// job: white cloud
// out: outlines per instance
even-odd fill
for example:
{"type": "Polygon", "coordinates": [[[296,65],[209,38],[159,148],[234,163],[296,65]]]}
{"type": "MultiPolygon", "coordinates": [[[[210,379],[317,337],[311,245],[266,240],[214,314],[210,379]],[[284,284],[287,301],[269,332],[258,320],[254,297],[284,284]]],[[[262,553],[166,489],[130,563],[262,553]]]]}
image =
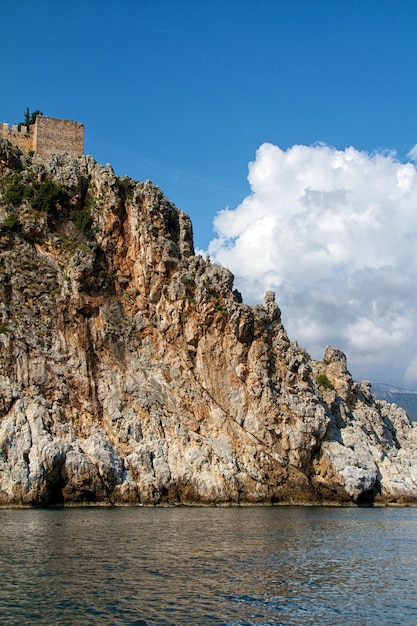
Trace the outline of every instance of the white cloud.
{"type": "Polygon", "coordinates": [[[417,161],[417,144],[413,146],[413,147],[409,152],[407,156],[413,161],[417,161]]]}
{"type": "MultiPolygon", "coordinates": [[[[231,269],[246,302],[260,302],[266,289],[274,289],[289,336],[306,347],[314,358],[321,358],[327,342],[345,351],[354,377],[417,387],[417,245],[417,171],[412,163],[400,164],[393,154],[366,154],[351,147],[341,151],[322,144],[309,147],[298,145],[284,151],[275,145],[263,144],[250,164],[248,178],[252,191],[236,209],[220,211],[213,222],[218,236],[209,243],[210,258],[231,269]]],[[[417,145],[408,156],[417,158],[417,145]]]]}
{"type": "Polygon", "coordinates": [[[404,380],[405,385],[414,386],[416,386],[417,376],[417,356],[413,358],[412,358],[408,365],[405,373],[404,380]]]}

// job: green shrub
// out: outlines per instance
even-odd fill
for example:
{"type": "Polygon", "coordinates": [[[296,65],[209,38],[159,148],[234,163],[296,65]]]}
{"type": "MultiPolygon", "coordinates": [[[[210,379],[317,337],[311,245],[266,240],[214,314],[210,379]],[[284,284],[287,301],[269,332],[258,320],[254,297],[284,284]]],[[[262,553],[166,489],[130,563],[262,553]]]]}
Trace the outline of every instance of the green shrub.
{"type": "Polygon", "coordinates": [[[61,185],[51,180],[44,181],[36,192],[31,202],[31,206],[36,210],[48,213],[52,212],[56,208],[57,204],[63,204],[65,200],[65,196],[61,185]]]}
{"type": "Polygon", "coordinates": [[[215,304],[215,310],[220,312],[224,317],[227,317],[228,315],[228,311],[225,305],[219,300],[217,300],[215,304]]]}
{"type": "Polygon", "coordinates": [[[334,386],[329,379],[326,374],[322,373],[316,376],[316,381],[319,386],[325,389],[329,389],[334,390],[334,386]]]}
{"type": "Polygon", "coordinates": [[[24,199],[28,199],[33,196],[34,192],[33,188],[31,184],[33,182],[34,178],[33,172],[29,171],[26,177],[26,180],[22,180],[22,175],[20,172],[16,172],[11,176],[6,179],[6,184],[4,190],[4,199],[7,204],[11,204],[13,206],[17,206],[21,204],[24,199]]]}
{"type": "Polygon", "coordinates": [[[75,225],[79,231],[87,235],[91,234],[92,217],[91,212],[92,208],[92,204],[88,203],[80,209],[74,209],[70,214],[70,219],[75,225]]]}
{"type": "Polygon", "coordinates": [[[27,126],[34,124],[38,115],[43,115],[41,111],[37,110],[31,113],[30,112],[29,108],[27,107],[24,113],[24,118],[25,118],[24,122],[20,122],[19,125],[20,126],[24,125],[27,126]]]}
{"type": "Polygon", "coordinates": [[[35,192],[33,187],[32,186],[27,184],[27,185],[24,186],[24,199],[30,199],[34,196],[35,192]]]}
{"type": "Polygon", "coordinates": [[[13,231],[17,231],[21,225],[18,216],[14,213],[9,213],[6,217],[2,225],[2,229],[5,230],[13,231]]]}
{"type": "Polygon", "coordinates": [[[4,197],[6,203],[15,206],[17,206],[21,204],[24,197],[25,189],[24,185],[19,181],[14,181],[8,185],[5,190],[4,197]]]}

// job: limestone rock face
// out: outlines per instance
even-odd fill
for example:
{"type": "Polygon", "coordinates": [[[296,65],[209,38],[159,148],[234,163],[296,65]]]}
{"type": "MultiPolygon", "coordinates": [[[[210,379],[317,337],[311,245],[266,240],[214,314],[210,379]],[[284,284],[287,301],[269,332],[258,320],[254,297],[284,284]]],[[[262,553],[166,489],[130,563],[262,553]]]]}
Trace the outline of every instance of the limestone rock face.
{"type": "Polygon", "coordinates": [[[151,183],[116,177],[110,165],[103,167],[89,157],[54,156],[42,164],[33,162],[2,143],[0,153],[0,505],[109,503],[156,504],[168,502],[192,504],[413,502],[417,501],[417,431],[401,408],[373,400],[369,383],[352,381],[343,353],[328,347],[322,362],[315,362],[286,334],[273,293],[267,292],[263,305],[243,305],[230,272],[194,254],[191,222],[151,183]]]}

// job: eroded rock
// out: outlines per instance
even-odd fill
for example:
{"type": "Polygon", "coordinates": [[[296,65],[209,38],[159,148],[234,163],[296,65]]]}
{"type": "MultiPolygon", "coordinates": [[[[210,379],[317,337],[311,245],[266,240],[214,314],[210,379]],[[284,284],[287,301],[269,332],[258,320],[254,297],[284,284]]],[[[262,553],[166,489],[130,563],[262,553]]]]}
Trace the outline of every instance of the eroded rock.
{"type": "Polygon", "coordinates": [[[278,502],[307,503],[413,502],[417,501],[416,429],[400,408],[373,399],[369,384],[352,381],[344,354],[328,347],[322,362],[314,362],[297,343],[288,339],[273,292],[267,292],[263,305],[247,306],[233,289],[233,274],[194,253],[191,222],[154,185],[117,177],[111,167],[98,165],[92,157],[54,156],[41,166],[4,145],[0,150],[1,195],[0,207],[0,505],[65,503],[157,504],[167,502],[225,504],[278,502]],[[60,186],[60,196],[44,211],[32,208],[31,199],[48,179],[60,186]],[[12,203],[11,185],[17,185],[18,201],[12,203]]]}

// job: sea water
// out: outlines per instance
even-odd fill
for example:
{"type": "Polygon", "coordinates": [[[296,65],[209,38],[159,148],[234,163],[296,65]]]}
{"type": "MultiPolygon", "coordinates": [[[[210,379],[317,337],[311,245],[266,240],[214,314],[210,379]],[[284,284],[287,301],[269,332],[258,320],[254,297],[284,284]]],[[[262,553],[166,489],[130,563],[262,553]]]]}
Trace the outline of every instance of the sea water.
{"type": "Polygon", "coordinates": [[[0,510],[0,623],[4,626],[17,624],[74,625],[134,625],[286,625],[372,625],[417,624],[417,508],[248,507],[244,508],[190,508],[184,507],[136,508],[93,508],[0,510]]]}

